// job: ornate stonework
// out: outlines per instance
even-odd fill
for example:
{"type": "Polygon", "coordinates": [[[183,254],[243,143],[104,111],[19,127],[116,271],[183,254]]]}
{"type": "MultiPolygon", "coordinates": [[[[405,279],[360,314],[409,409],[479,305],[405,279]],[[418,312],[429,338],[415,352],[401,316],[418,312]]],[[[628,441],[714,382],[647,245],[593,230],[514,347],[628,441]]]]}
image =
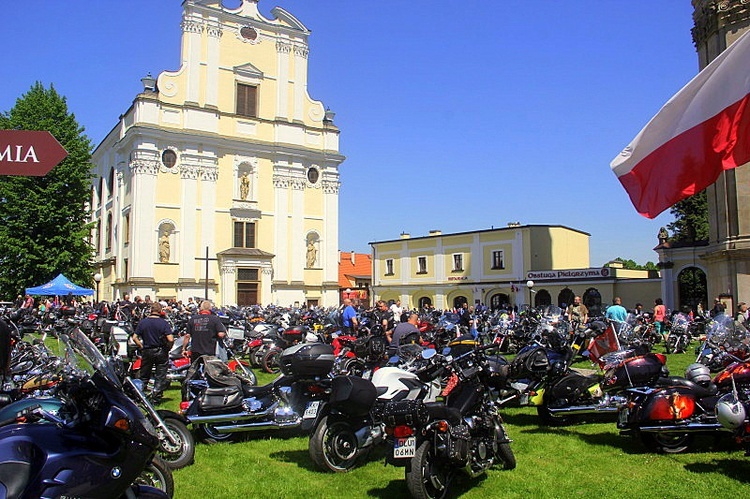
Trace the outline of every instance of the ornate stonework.
{"type": "Polygon", "coordinates": [[[340,181],[322,180],[322,186],[325,194],[338,194],[340,187],[340,181]]]}
{"type": "Polygon", "coordinates": [[[747,24],[750,20],[750,0],[704,0],[700,1],[694,1],[695,8],[693,16],[694,26],[691,31],[694,45],[698,47],[702,46],[711,36],[730,29],[734,29],[740,24],[747,24]]]}
{"type": "Polygon", "coordinates": [[[222,29],[220,25],[210,25],[210,24],[205,27],[207,33],[209,37],[220,38],[222,38],[221,37],[223,33],[222,29]]]}
{"type": "Polygon", "coordinates": [[[280,41],[276,41],[276,46],[277,52],[282,53],[290,53],[292,49],[292,45],[288,43],[280,41]]]}
{"type": "Polygon", "coordinates": [[[289,187],[290,183],[290,178],[286,176],[282,175],[276,174],[273,177],[273,184],[275,188],[281,188],[285,189],[289,187]]]}
{"type": "Polygon", "coordinates": [[[129,164],[129,168],[134,175],[150,175],[155,176],[159,173],[160,162],[153,160],[147,160],[138,159],[132,160],[129,164]]]}
{"type": "Polygon", "coordinates": [[[200,175],[200,167],[193,165],[188,165],[184,164],[180,166],[181,179],[197,180],[200,175]]]}
{"type": "Polygon", "coordinates": [[[294,54],[295,56],[299,56],[304,58],[306,59],[307,58],[309,53],[309,49],[307,48],[308,47],[295,45],[293,48],[294,54]]]}
{"type": "Polygon", "coordinates": [[[181,27],[184,32],[200,34],[204,28],[204,23],[196,20],[190,19],[184,19],[181,23],[181,27]]]}
{"type": "Polygon", "coordinates": [[[289,179],[289,184],[293,190],[304,190],[305,188],[306,180],[307,179],[294,177],[289,179]]]}
{"type": "Polygon", "coordinates": [[[202,166],[201,169],[201,179],[205,181],[216,182],[218,179],[218,167],[214,167],[202,166]]]}

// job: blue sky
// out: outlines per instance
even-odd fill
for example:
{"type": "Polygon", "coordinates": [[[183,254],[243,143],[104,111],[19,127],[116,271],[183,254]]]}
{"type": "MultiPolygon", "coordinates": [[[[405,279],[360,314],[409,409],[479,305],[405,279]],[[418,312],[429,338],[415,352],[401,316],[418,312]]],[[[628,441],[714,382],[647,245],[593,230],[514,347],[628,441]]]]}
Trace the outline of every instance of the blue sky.
{"type": "MultiPolygon", "coordinates": [[[[446,233],[505,226],[509,222],[565,225],[590,233],[592,267],[619,256],[641,262],[656,261],[657,229],[673,220],[668,212],[650,221],[637,214],[608,164],[670,97],[697,73],[698,63],[691,37],[692,9],[690,0],[461,0],[260,0],[260,10],[268,17],[276,4],[293,14],[310,29],[309,94],[336,112],[335,123],[341,128],[341,152],[348,158],[341,167],[340,250],[370,252],[367,242],[397,238],[402,231],[419,237],[436,228],[446,233]]],[[[179,68],[181,2],[177,0],[129,0],[121,3],[96,0],[46,1],[1,3],[0,12],[4,20],[0,41],[5,48],[0,74],[0,110],[5,111],[37,80],[54,84],[96,145],[116,123],[141,88],[140,77],[179,68]]]]}

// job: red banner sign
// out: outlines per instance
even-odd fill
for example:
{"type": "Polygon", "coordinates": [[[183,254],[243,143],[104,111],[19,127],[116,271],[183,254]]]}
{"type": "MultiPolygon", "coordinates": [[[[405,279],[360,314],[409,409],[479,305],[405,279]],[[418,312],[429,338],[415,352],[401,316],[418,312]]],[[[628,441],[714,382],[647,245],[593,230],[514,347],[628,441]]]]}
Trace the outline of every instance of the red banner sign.
{"type": "Polygon", "coordinates": [[[62,161],[68,154],[50,132],[46,131],[14,130],[0,130],[0,175],[43,176],[62,161]]]}

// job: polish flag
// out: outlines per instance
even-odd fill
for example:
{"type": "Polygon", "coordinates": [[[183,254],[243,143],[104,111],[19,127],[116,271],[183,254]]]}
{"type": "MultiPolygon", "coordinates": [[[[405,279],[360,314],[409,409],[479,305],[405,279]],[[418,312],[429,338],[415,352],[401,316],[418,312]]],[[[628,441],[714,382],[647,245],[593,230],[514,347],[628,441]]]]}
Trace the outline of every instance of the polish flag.
{"type": "Polygon", "coordinates": [[[624,187],[637,211],[645,217],[653,218],[679,201],[700,192],[715,182],[722,171],[735,168],[750,160],[750,31],[735,41],[666,103],[625,149],[609,165],[624,187]]]}

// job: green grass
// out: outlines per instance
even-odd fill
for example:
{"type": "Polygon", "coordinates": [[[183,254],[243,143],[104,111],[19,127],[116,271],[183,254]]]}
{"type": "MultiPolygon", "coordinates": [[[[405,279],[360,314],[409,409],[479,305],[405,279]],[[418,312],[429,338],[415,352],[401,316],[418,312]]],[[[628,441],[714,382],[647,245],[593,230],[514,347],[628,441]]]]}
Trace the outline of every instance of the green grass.
{"type": "MultiPolygon", "coordinates": [[[[646,452],[638,441],[619,435],[612,421],[591,421],[566,427],[552,428],[540,426],[534,408],[511,408],[503,411],[518,466],[512,471],[492,470],[483,478],[462,481],[455,486],[456,495],[468,498],[538,498],[594,497],[600,498],[637,497],[682,498],[687,497],[742,497],[750,494],[750,459],[727,437],[717,442],[710,438],[698,440],[699,447],[694,452],[677,455],[657,455],[646,452]]],[[[238,442],[210,445],[198,444],[195,464],[174,473],[176,498],[236,498],[242,496],[271,499],[313,497],[340,498],[368,497],[393,499],[408,497],[402,469],[383,465],[384,449],[375,452],[367,464],[347,474],[337,475],[317,472],[308,456],[307,436],[269,432],[241,434],[238,442]]],[[[670,355],[668,364],[673,375],[681,375],[696,356],[690,354],[670,355]]],[[[176,383],[167,395],[166,406],[175,410],[179,401],[179,390],[176,383]]],[[[273,376],[263,375],[259,381],[268,382],[273,376]]]]}

